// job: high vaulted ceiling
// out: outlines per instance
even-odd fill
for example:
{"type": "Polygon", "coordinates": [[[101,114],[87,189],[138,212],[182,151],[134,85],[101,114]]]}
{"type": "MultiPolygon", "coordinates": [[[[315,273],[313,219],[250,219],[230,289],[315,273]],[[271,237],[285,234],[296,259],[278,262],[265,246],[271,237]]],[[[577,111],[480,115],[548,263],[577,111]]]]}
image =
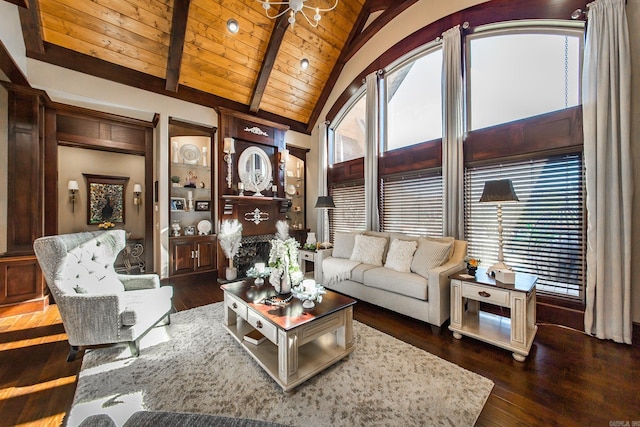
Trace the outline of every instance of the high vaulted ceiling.
{"type": "MultiPolygon", "coordinates": [[[[323,13],[318,28],[312,28],[299,13],[294,26],[289,25],[286,14],[276,20],[266,17],[261,2],[254,0],[11,0],[17,4],[24,3],[19,12],[28,56],[40,60],[118,82],[212,107],[223,106],[287,124],[294,130],[309,133],[346,61],[378,30],[417,0],[339,0],[335,10],[323,13]],[[240,31],[234,35],[225,28],[229,18],[237,19],[240,31]],[[300,67],[300,60],[306,57],[311,65],[305,70],[300,67]]],[[[335,0],[305,0],[309,5],[322,8],[332,7],[335,0]]],[[[273,4],[270,14],[274,14],[281,6],[273,4]]]]}

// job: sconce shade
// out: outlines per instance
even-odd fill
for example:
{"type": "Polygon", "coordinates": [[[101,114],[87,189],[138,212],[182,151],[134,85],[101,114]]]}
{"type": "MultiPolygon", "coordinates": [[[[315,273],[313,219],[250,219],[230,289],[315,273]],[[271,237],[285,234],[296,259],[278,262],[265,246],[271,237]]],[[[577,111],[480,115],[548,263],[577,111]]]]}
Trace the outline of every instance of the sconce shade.
{"type": "Polygon", "coordinates": [[[332,196],[319,196],[316,203],[315,208],[320,209],[320,208],[331,209],[335,209],[336,207],[333,200],[332,196]]]}
{"type": "Polygon", "coordinates": [[[229,154],[234,154],[235,152],[235,142],[233,138],[229,137],[225,137],[224,140],[223,152],[229,154]]]}
{"type": "Polygon", "coordinates": [[[286,163],[290,160],[289,159],[290,154],[288,149],[284,149],[281,153],[281,161],[282,163],[286,163]]]}
{"type": "Polygon", "coordinates": [[[142,193],[142,186],[139,184],[134,184],[133,191],[135,193],[142,193]]]}
{"type": "Polygon", "coordinates": [[[74,180],[70,180],[69,182],[68,180],[68,190],[75,191],[79,190],[78,182],[74,180]]]}
{"type": "Polygon", "coordinates": [[[486,181],[484,186],[483,193],[479,201],[480,202],[517,202],[519,200],[516,194],[511,180],[506,179],[504,180],[500,180],[486,181]]]}

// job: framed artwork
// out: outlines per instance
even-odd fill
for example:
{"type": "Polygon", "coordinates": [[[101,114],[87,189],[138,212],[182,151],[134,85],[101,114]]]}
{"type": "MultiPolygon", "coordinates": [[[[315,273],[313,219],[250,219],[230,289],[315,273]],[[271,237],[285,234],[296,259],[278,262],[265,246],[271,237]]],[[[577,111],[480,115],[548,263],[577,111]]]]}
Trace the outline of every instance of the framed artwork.
{"type": "Polygon", "coordinates": [[[195,204],[195,211],[209,211],[210,209],[210,201],[208,200],[204,201],[196,201],[195,204]]]}
{"type": "Polygon", "coordinates": [[[87,182],[87,207],[88,211],[87,220],[87,224],[98,224],[107,221],[115,223],[125,223],[125,204],[126,186],[130,177],[107,176],[101,175],[83,174],[87,182]]]}
{"type": "Polygon", "coordinates": [[[177,212],[181,212],[186,210],[186,199],[184,198],[175,197],[171,197],[171,206],[170,204],[171,211],[177,212]]]}

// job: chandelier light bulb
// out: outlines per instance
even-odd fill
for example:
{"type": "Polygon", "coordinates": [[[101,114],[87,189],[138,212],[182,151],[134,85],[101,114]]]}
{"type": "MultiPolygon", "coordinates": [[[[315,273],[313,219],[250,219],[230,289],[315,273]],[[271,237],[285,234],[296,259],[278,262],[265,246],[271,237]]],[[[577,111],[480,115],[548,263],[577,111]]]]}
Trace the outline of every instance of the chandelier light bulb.
{"type": "Polygon", "coordinates": [[[294,10],[293,12],[292,10],[288,19],[289,24],[293,26],[295,23],[296,22],[294,10]]]}
{"type": "MultiPolygon", "coordinates": [[[[337,7],[339,0],[335,0],[335,3],[330,8],[322,8],[305,4],[306,2],[310,2],[310,0],[293,0],[273,1],[273,5],[282,5],[280,11],[273,15],[269,14],[269,10],[271,9],[271,4],[270,0],[254,0],[261,3],[265,11],[266,16],[271,19],[276,19],[288,12],[289,12],[288,22],[292,27],[296,21],[296,14],[299,12],[309,25],[317,29],[317,27],[321,18],[320,12],[328,12],[333,10],[337,7]],[[305,12],[305,8],[316,13],[312,16],[310,12],[305,12]]],[[[320,0],[316,0],[317,3],[320,0]]]]}

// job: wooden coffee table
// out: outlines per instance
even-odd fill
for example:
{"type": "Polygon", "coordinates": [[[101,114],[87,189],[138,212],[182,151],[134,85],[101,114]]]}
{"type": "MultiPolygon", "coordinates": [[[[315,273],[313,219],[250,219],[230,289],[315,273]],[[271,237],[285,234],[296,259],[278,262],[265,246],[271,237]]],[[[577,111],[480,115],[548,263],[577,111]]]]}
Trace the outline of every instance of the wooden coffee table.
{"type": "Polygon", "coordinates": [[[288,393],[298,385],[349,355],[355,348],[353,340],[353,307],[355,300],[328,290],[321,303],[310,309],[303,309],[301,300],[294,298],[284,306],[264,305],[264,299],[277,294],[269,284],[255,286],[252,279],[220,286],[224,292],[225,314],[224,325],[227,330],[272,378],[288,393]],[[244,336],[255,329],[259,331],[268,339],[259,344],[252,344],[244,340],[244,336]]]}

